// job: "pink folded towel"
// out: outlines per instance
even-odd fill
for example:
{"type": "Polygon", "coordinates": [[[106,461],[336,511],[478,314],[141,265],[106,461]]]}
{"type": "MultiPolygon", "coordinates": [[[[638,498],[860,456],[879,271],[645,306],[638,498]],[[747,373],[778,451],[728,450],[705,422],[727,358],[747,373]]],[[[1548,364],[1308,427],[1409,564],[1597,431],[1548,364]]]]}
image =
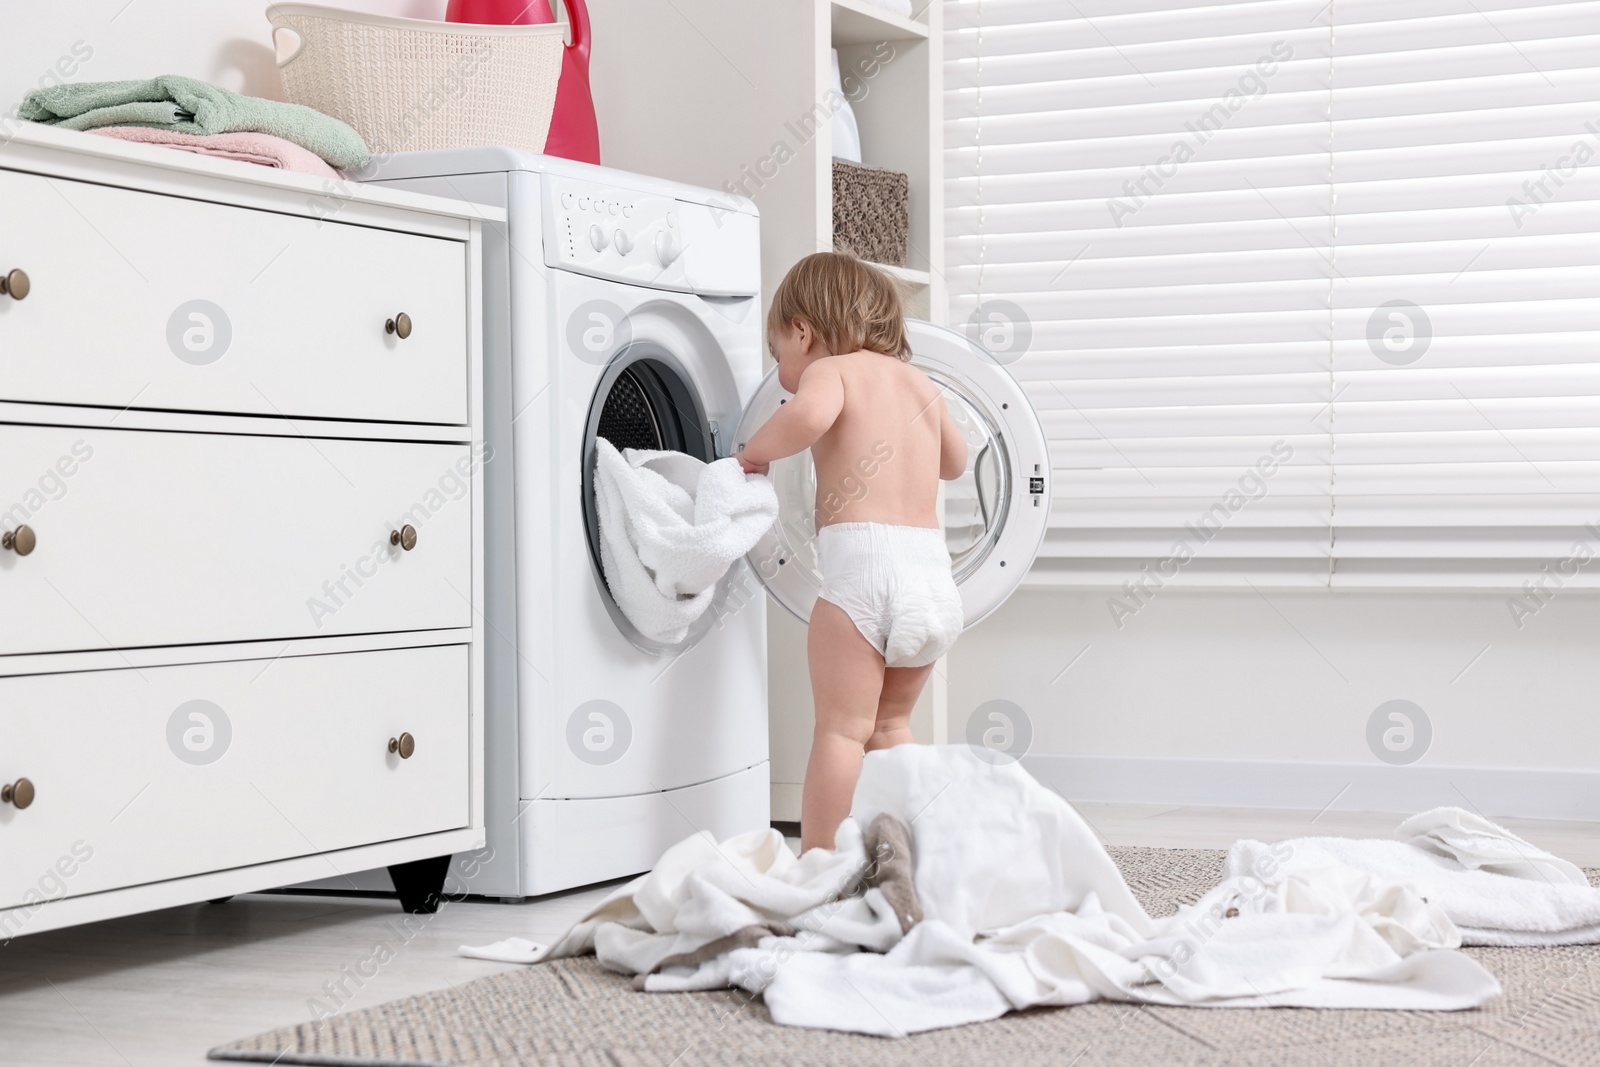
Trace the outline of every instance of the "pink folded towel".
{"type": "Polygon", "coordinates": [[[88,132],[100,136],[168,147],[198,154],[240,161],[325,177],[339,178],[339,173],[316,154],[285,139],[264,133],[240,132],[199,135],[148,127],[120,126],[99,128],[88,132]]]}

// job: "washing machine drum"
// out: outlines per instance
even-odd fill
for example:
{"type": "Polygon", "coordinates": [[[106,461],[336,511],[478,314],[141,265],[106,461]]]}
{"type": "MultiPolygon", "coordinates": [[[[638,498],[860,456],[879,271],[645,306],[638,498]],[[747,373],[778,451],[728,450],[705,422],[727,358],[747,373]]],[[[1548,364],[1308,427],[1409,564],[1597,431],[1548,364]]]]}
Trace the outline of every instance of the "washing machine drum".
{"type": "Polygon", "coordinates": [[[664,363],[657,352],[656,359],[644,354],[621,365],[597,393],[597,409],[587,442],[592,449],[594,438],[604,438],[618,449],[663,450],[683,451],[709,461],[710,436],[701,405],[677,365],[664,363]]]}
{"type": "MultiPolygon", "coordinates": [[[[1022,387],[1002,364],[962,334],[923,321],[907,320],[913,363],[938,385],[953,419],[968,440],[968,467],[961,477],[944,483],[941,518],[952,560],[953,575],[962,594],[966,626],[971,626],[998,608],[1020,584],[1038,552],[1048,524],[1050,507],[1048,448],[1042,426],[1022,387]]],[[[770,473],[780,500],[780,520],[746,558],[772,595],[802,621],[807,621],[821,585],[815,546],[816,477],[808,451],[771,464],[770,473]]],[[[780,386],[774,369],[761,384],[744,414],[734,438],[735,451],[791,396],[780,386]]]]}

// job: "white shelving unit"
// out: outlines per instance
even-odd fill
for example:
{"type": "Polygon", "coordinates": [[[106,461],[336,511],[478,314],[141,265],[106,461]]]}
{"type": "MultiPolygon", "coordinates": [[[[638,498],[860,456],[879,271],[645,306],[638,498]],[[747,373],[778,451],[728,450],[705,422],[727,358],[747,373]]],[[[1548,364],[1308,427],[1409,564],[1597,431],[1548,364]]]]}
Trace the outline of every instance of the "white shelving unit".
{"type": "Polygon", "coordinates": [[[917,287],[926,287],[930,285],[930,271],[885,264],[876,264],[879,268],[894,277],[907,284],[914,292],[917,287]]]}
{"type": "MultiPolygon", "coordinates": [[[[941,141],[942,107],[938,29],[925,21],[902,18],[860,0],[830,0],[827,44],[818,46],[825,56],[824,87],[831,85],[831,63],[825,58],[828,47],[838,50],[846,89],[860,129],[863,164],[901,170],[909,175],[910,220],[906,266],[883,265],[886,271],[908,285],[916,317],[944,320],[942,260],[942,156],[938,150],[941,141]]],[[[828,169],[822,178],[830,193],[829,210],[819,214],[818,243],[831,248],[831,142],[822,164],[828,169]]],[[[939,20],[940,4],[929,3],[922,17],[939,20]]]]}
{"type": "Polygon", "coordinates": [[[943,322],[942,81],[941,7],[929,1],[914,19],[900,17],[863,0],[785,0],[781,3],[735,3],[730,0],[608,0],[594,5],[595,38],[592,77],[606,165],[748,195],[762,212],[764,289],[769,294],[793,262],[810,252],[832,249],[831,48],[838,48],[846,87],[861,133],[864,164],[901,170],[910,176],[910,221],[907,265],[885,268],[907,285],[912,315],[943,322]],[[659,94],[641,90],[651,84],[664,87],[659,94]]]}
{"type": "Polygon", "coordinates": [[[864,0],[832,0],[831,31],[832,43],[835,48],[845,44],[870,44],[882,40],[909,40],[929,37],[929,24],[914,18],[905,18],[864,0]]]}
{"type": "MultiPolygon", "coordinates": [[[[921,9],[913,19],[902,18],[863,0],[787,0],[753,3],[736,0],[599,0],[591,6],[595,41],[591,77],[601,132],[603,164],[749,196],[761,209],[764,304],[790,266],[806,254],[832,249],[831,48],[838,48],[863,147],[863,164],[900,169],[909,175],[908,263],[884,268],[907,285],[909,314],[938,323],[946,319],[943,269],[942,44],[941,5],[933,0],[913,0],[921,9]]],[[[768,604],[768,657],[773,819],[796,820],[812,728],[812,701],[805,655],[805,628],[775,604],[768,604]]],[[[920,740],[944,740],[935,730],[944,720],[944,678],[936,671],[918,708],[913,727],[920,740]]]]}

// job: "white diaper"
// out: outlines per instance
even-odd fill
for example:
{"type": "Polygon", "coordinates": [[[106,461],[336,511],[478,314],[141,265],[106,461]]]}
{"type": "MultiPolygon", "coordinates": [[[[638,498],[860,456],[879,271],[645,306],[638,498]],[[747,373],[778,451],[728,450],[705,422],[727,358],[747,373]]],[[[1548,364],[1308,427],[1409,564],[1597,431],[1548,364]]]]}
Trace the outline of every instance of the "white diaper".
{"type": "Polygon", "coordinates": [[[964,626],[964,609],[952,575],[951,561],[942,530],[877,523],[852,522],[827,525],[818,532],[817,549],[822,578],[820,597],[842,608],[890,667],[912,667],[930,664],[950,649],[964,626]]]}

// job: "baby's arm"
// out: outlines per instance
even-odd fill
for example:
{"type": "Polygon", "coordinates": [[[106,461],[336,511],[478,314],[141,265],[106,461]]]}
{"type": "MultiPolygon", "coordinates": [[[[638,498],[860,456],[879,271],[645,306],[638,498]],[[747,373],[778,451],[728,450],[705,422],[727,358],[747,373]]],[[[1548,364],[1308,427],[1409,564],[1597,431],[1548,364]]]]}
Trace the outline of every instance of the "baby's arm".
{"type": "Polygon", "coordinates": [[[952,480],[960,477],[966,470],[968,451],[968,442],[954,422],[949,412],[948,406],[941,397],[939,401],[941,410],[940,429],[940,479],[945,480],[952,480]]]}
{"type": "Polygon", "coordinates": [[[843,408],[844,386],[839,370],[824,359],[811,364],[802,374],[796,394],[753,434],[738,457],[746,473],[765,473],[771,462],[804,451],[819,439],[832,427],[843,408]]]}

